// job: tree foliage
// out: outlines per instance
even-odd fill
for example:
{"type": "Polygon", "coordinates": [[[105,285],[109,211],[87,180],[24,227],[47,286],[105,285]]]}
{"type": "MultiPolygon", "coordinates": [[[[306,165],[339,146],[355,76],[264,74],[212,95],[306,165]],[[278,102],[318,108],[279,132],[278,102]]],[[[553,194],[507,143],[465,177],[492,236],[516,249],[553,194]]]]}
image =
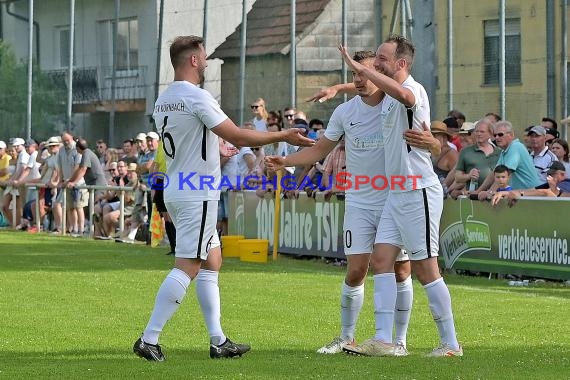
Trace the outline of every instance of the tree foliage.
{"type": "MultiPolygon", "coordinates": [[[[17,60],[9,45],[0,40],[0,139],[5,141],[12,137],[26,137],[27,86],[28,85],[27,74],[28,67],[26,62],[17,60]]],[[[32,137],[42,140],[58,132],[64,123],[65,99],[65,91],[55,86],[49,77],[39,69],[38,65],[34,61],[32,73],[32,137]]]]}

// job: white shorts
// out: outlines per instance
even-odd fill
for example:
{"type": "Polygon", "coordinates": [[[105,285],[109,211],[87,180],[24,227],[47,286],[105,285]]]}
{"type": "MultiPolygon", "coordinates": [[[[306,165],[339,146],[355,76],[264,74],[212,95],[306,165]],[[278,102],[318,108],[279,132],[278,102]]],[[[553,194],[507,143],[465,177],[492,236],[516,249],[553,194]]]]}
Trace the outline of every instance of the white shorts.
{"type": "Polygon", "coordinates": [[[195,202],[187,201],[185,202],[165,202],[166,207],[176,228],[176,248],[175,257],[184,258],[199,258],[206,260],[210,249],[220,246],[220,241],[216,229],[218,206],[218,201],[201,201],[195,202]]]}
{"type": "Polygon", "coordinates": [[[390,193],[380,221],[378,232],[374,243],[384,243],[406,248],[411,260],[421,260],[438,256],[439,246],[439,226],[443,208],[443,192],[441,186],[438,184],[427,188],[398,193],[390,193]]]}
{"type": "MultiPolygon", "coordinates": [[[[347,205],[345,209],[343,228],[343,233],[344,249],[345,255],[362,254],[370,254],[373,250],[375,239],[378,233],[378,228],[382,213],[382,210],[369,210],[347,205]]],[[[406,252],[402,250],[397,258],[397,261],[405,261],[409,260],[406,252]]]]}

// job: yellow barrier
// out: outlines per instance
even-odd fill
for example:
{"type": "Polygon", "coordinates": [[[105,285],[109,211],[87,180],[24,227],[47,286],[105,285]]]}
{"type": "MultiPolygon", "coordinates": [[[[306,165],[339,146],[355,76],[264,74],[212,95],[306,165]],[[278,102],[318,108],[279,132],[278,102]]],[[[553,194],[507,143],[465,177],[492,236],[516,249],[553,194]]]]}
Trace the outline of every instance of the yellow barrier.
{"type": "Polygon", "coordinates": [[[264,263],[268,262],[268,240],[260,239],[245,239],[239,241],[240,261],[264,263]]]}
{"type": "Polygon", "coordinates": [[[221,239],[222,249],[222,253],[223,257],[240,257],[240,251],[238,242],[244,239],[244,235],[229,235],[227,236],[222,236],[221,239]]]}

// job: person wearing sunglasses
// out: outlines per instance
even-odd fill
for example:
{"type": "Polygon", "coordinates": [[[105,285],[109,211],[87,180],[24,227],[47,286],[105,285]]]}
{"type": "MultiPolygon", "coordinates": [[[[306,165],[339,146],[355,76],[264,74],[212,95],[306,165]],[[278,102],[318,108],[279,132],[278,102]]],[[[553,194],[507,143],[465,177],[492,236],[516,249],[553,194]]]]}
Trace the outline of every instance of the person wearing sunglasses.
{"type": "MultiPolygon", "coordinates": [[[[496,144],[502,150],[496,165],[504,165],[512,171],[512,176],[511,185],[513,189],[525,189],[537,186],[541,183],[534,167],[533,161],[526,148],[515,135],[512,125],[509,121],[503,120],[495,124],[494,133],[496,144]]],[[[485,180],[476,193],[479,200],[485,200],[489,198],[496,189],[494,182],[494,176],[491,172],[485,179],[485,180]]]]}
{"type": "Polygon", "coordinates": [[[284,124],[284,128],[288,128],[293,127],[296,111],[294,107],[286,107],[283,112],[284,124]]]}
{"type": "Polygon", "coordinates": [[[251,120],[255,126],[255,130],[265,132],[267,131],[267,126],[268,110],[267,112],[264,99],[259,98],[254,102],[252,103],[250,107],[255,117],[251,120]]]}

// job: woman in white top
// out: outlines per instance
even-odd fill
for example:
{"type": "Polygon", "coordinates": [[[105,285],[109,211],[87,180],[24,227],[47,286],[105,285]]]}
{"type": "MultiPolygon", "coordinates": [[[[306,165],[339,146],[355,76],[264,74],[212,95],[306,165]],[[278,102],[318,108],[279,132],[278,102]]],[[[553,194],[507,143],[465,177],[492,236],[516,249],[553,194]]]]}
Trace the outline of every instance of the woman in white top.
{"type": "Polygon", "coordinates": [[[251,120],[255,126],[255,130],[267,132],[267,121],[268,113],[266,109],[266,105],[264,99],[259,98],[254,102],[250,106],[255,117],[251,120]]]}

